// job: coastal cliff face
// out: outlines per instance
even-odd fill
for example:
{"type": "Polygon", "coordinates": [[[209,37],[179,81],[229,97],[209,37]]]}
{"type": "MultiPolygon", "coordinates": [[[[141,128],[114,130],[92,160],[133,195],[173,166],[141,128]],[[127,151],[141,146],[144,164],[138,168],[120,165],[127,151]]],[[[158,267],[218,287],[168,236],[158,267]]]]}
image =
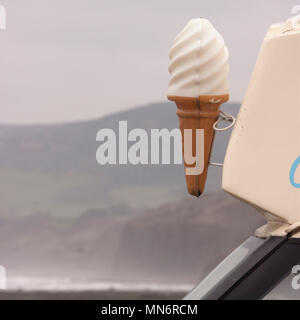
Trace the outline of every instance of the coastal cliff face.
{"type": "Polygon", "coordinates": [[[65,225],[59,224],[54,218],[47,214],[23,218],[22,221],[2,219],[0,226],[0,249],[1,263],[6,266],[10,276],[17,275],[47,277],[67,277],[73,279],[144,282],[153,283],[195,283],[202,278],[219,262],[249,236],[253,235],[255,229],[264,223],[263,218],[253,209],[222,192],[217,192],[204,195],[200,201],[190,197],[152,209],[126,216],[116,213],[119,208],[111,208],[111,212],[93,210],[85,213],[74,221],[65,222],[65,225]]]}
{"type": "Polygon", "coordinates": [[[217,192],[204,195],[201,201],[190,197],[149,211],[128,221],[124,226],[120,243],[113,266],[114,274],[120,274],[129,276],[133,274],[140,279],[157,279],[161,281],[182,282],[192,283],[201,279],[224,258],[247,238],[252,235],[255,229],[264,223],[264,219],[253,209],[237,200],[221,192],[217,192]]]}

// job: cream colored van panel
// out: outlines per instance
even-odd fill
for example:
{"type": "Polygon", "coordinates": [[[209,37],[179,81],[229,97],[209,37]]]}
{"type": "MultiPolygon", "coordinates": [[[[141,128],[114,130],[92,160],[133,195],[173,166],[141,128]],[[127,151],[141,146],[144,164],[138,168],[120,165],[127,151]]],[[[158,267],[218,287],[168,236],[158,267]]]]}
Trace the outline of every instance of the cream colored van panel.
{"type": "MultiPolygon", "coordinates": [[[[300,155],[300,32],[288,32],[282,33],[271,28],[263,43],[250,83],[228,146],[223,169],[223,189],[233,195],[279,217],[290,224],[300,220],[300,190],[291,185],[289,175],[293,163],[300,155]]],[[[300,184],[300,166],[295,174],[295,180],[300,184]]]]}

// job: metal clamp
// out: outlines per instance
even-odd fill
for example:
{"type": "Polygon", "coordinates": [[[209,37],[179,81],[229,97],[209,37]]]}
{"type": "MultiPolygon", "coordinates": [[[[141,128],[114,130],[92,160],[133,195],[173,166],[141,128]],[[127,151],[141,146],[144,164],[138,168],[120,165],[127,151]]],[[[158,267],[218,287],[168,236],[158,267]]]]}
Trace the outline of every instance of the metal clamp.
{"type": "Polygon", "coordinates": [[[236,121],[235,117],[221,110],[220,112],[220,116],[218,120],[214,123],[213,128],[215,131],[219,132],[226,131],[230,129],[234,126],[236,121]],[[232,122],[230,124],[230,125],[224,128],[218,128],[217,125],[222,121],[232,122]]]}
{"type": "MultiPolygon", "coordinates": [[[[216,132],[222,132],[226,131],[230,129],[235,125],[236,119],[235,117],[221,110],[220,111],[220,115],[218,120],[214,123],[213,128],[216,132]],[[217,127],[218,125],[221,121],[231,122],[229,123],[231,124],[224,128],[219,128],[217,127]]],[[[213,166],[222,167],[223,167],[223,163],[212,162],[210,157],[209,165],[213,166]]]]}

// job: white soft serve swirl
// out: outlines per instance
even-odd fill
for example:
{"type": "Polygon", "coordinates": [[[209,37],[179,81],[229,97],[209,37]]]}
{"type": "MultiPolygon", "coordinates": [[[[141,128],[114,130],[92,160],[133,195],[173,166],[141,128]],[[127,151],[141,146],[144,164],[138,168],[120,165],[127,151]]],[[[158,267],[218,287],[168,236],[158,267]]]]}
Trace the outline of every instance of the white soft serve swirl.
{"type": "Polygon", "coordinates": [[[174,40],[173,45],[169,52],[170,61],[169,70],[171,77],[168,89],[168,96],[198,97],[202,95],[221,95],[228,94],[228,87],[227,78],[229,70],[228,61],[228,50],[222,37],[207,19],[199,18],[190,20],[183,30],[178,34],[174,40]]]}

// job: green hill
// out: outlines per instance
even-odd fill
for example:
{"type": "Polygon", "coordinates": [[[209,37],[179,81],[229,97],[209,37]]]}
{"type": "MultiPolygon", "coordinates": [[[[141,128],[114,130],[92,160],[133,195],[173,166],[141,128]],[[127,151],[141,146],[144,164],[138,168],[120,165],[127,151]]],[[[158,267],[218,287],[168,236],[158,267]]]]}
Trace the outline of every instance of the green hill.
{"type": "MultiPolygon", "coordinates": [[[[21,216],[44,212],[63,218],[77,216],[89,209],[102,209],[117,205],[128,207],[130,212],[136,209],[153,207],[173,200],[186,194],[183,165],[110,165],[100,166],[96,161],[96,151],[100,143],[96,141],[96,133],[102,128],[111,128],[118,131],[118,124],[120,120],[128,120],[128,130],[135,128],[142,128],[146,130],[165,128],[173,129],[178,127],[178,122],[175,105],[171,103],[156,103],[114,114],[95,120],[76,123],[53,125],[21,126],[0,126],[0,192],[1,196],[0,209],[0,216],[21,216]]],[[[214,191],[220,189],[221,179],[221,168],[211,168],[209,174],[209,180],[206,191],[214,191]]],[[[214,148],[214,158],[222,161],[228,140],[229,132],[218,136],[214,148]]],[[[238,110],[238,105],[227,104],[222,108],[235,114],[238,110]]]]}

